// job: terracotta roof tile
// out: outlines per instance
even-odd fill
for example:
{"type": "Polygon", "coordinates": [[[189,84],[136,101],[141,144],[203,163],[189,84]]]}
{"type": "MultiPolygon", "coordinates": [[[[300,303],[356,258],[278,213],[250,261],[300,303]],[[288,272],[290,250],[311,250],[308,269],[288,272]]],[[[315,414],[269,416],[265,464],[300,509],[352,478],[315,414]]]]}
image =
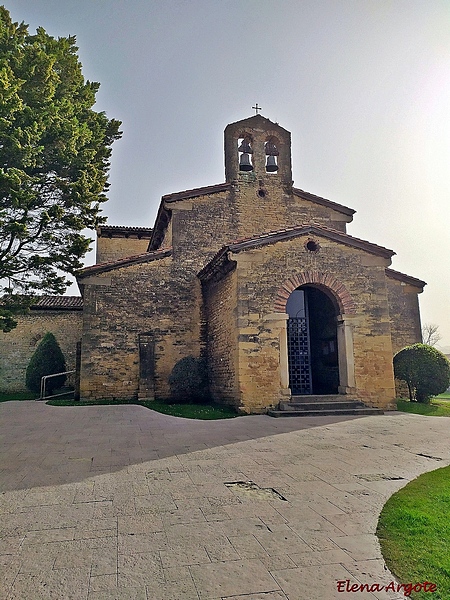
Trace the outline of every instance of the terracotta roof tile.
{"type": "Polygon", "coordinates": [[[97,227],[97,233],[98,237],[107,237],[112,238],[121,237],[134,237],[146,239],[150,239],[153,230],[152,228],[140,227],[117,226],[113,225],[101,225],[97,227]]]}
{"type": "Polygon", "coordinates": [[[357,248],[375,255],[390,259],[395,253],[394,251],[386,248],[349,235],[340,231],[318,224],[307,223],[301,225],[274,231],[270,231],[257,236],[236,240],[221,248],[211,260],[198,274],[200,279],[208,277],[209,273],[213,272],[216,265],[222,264],[224,258],[228,252],[236,253],[283,241],[307,234],[311,234],[327,238],[351,247],[357,248]]]}
{"type": "Polygon", "coordinates": [[[38,298],[36,302],[31,306],[31,310],[83,310],[83,298],[80,296],[54,296],[46,295],[38,298]]]}
{"type": "Polygon", "coordinates": [[[350,208],[313,194],[305,191],[298,188],[293,188],[293,193],[294,195],[313,202],[333,209],[349,216],[352,216],[356,211],[350,208]]]}
{"type": "Polygon", "coordinates": [[[105,272],[133,264],[148,262],[161,259],[172,255],[172,248],[165,248],[155,251],[142,253],[138,255],[131,256],[112,261],[101,263],[84,268],[78,272],[77,277],[81,279],[87,276],[103,272],[105,272]]]}
{"type": "Polygon", "coordinates": [[[232,242],[226,246],[233,252],[238,252],[248,248],[288,239],[309,233],[315,233],[343,243],[351,246],[358,247],[373,254],[381,255],[388,258],[392,257],[395,253],[394,251],[367,241],[323,225],[314,223],[306,223],[301,225],[274,231],[267,232],[258,236],[243,239],[232,242]]]}
{"type": "Polygon", "coordinates": [[[231,183],[222,183],[215,185],[197,188],[183,191],[162,196],[162,200],[166,202],[175,202],[179,200],[187,199],[209,194],[214,193],[222,192],[231,189],[231,183]]]}
{"type": "Polygon", "coordinates": [[[394,270],[392,269],[386,269],[386,274],[388,278],[394,279],[413,286],[418,287],[423,289],[425,285],[428,285],[424,281],[394,270]]]}

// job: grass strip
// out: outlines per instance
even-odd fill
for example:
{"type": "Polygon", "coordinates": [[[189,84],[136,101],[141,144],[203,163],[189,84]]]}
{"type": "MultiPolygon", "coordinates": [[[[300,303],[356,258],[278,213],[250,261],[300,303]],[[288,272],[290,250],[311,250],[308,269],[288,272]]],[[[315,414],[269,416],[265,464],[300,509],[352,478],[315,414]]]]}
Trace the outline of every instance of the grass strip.
{"type": "Polygon", "coordinates": [[[429,404],[425,404],[416,402],[411,402],[408,400],[401,399],[397,401],[397,408],[399,411],[428,416],[443,416],[450,417],[450,402],[444,399],[439,399],[437,398],[432,400],[429,404]]]}
{"type": "Polygon", "coordinates": [[[450,596],[450,521],[448,517],[450,506],[450,467],[444,467],[418,477],[396,493],[387,501],[381,513],[377,530],[383,556],[389,568],[402,583],[414,583],[427,581],[437,585],[437,591],[431,594],[424,592],[412,592],[411,597],[415,600],[448,600],[450,596]]]}
{"type": "Polygon", "coordinates": [[[213,405],[179,404],[171,404],[157,401],[139,402],[135,400],[97,400],[77,402],[73,400],[55,399],[47,401],[47,404],[53,406],[81,406],[104,405],[122,405],[131,404],[143,406],[154,411],[173,416],[182,417],[191,419],[212,420],[232,418],[239,416],[237,412],[232,408],[228,407],[213,405]]]}

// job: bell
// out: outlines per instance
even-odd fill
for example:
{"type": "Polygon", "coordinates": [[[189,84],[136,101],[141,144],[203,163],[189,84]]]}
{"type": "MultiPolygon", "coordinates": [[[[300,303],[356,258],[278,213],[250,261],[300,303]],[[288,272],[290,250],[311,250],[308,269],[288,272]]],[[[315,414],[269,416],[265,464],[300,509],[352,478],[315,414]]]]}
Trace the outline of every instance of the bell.
{"type": "Polygon", "coordinates": [[[242,142],[238,148],[238,151],[244,153],[252,153],[252,149],[249,140],[246,138],[244,138],[242,142]]]}
{"type": "Polygon", "coordinates": [[[275,156],[270,155],[267,157],[266,170],[268,172],[276,172],[278,169],[278,165],[277,165],[275,156]]]}
{"type": "Polygon", "coordinates": [[[240,158],[239,167],[240,171],[251,171],[253,170],[253,166],[250,161],[250,155],[247,153],[243,153],[240,158]]]}

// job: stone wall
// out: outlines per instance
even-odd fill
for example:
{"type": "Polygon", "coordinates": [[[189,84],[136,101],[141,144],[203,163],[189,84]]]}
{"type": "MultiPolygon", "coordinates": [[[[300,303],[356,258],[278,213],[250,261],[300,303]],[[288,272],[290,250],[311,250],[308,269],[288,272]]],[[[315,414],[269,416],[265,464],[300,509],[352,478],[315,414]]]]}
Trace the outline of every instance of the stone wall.
{"type": "Polygon", "coordinates": [[[262,411],[263,407],[275,404],[281,399],[283,375],[281,371],[283,330],[286,326],[281,314],[274,314],[274,305],[280,286],[294,275],[304,271],[328,273],[338,277],[355,303],[356,311],[352,317],[355,387],[357,397],[370,405],[385,407],[391,405],[394,397],[394,385],[392,363],[392,347],[390,339],[390,326],[385,277],[386,260],[326,239],[320,239],[320,259],[305,250],[304,245],[307,238],[302,237],[266,246],[232,256],[237,260],[238,284],[239,362],[240,367],[239,378],[241,392],[245,394],[247,407],[254,412],[262,411]]]}
{"type": "Polygon", "coordinates": [[[209,373],[210,391],[214,402],[230,404],[239,408],[241,402],[238,378],[237,329],[237,281],[236,270],[227,273],[220,281],[211,281],[205,284],[204,288],[205,306],[205,314],[207,321],[207,354],[209,373]]]}
{"type": "Polygon", "coordinates": [[[231,191],[199,196],[170,203],[171,219],[160,247],[173,246],[174,260],[196,273],[223,247],[236,240],[311,222],[344,231],[349,217],[327,206],[322,206],[295,196],[291,191],[284,191],[276,175],[271,179],[257,180],[253,174],[240,174],[238,181],[234,182],[231,191]],[[265,197],[259,196],[262,191],[265,197]]]}
{"type": "Polygon", "coordinates": [[[165,286],[165,281],[169,268],[170,257],[142,265],[134,264],[83,279],[84,291],[84,313],[81,361],[81,387],[80,392],[82,398],[130,398],[137,397],[139,380],[139,367],[138,334],[145,332],[155,332],[158,353],[163,353],[161,346],[166,344],[160,339],[170,328],[172,324],[164,320],[164,306],[170,299],[165,286]]]}
{"type": "Polygon", "coordinates": [[[104,263],[109,262],[123,258],[140,254],[146,252],[149,243],[149,239],[139,239],[136,237],[97,237],[96,263],[104,263]]]}
{"type": "MultiPolygon", "coordinates": [[[[258,185],[247,184],[241,175],[231,194],[224,192],[191,198],[170,204],[172,216],[162,247],[166,247],[170,240],[173,244],[172,284],[177,291],[181,282],[185,287],[185,299],[196,292],[197,273],[210,261],[220,248],[238,238],[254,234],[256,215],[260,214],[265,223],[265,231],[296,225],[300,222],[311,220],[333,226],[332,219],[338,220],[343,218],[341,214],[327,207],[317,205],[280,190],[278,176],[268,180],[264,188],[268,195],[262,199],[258,193],[258,185]]],[[[210,367],[213,397],[217,400],[238,405],[248,396],[248,389],[253,387],[261,392],[251,407],[254,412],[263,412],[268,405],[274,405],[281,399],[279,365],[279,340],[284,323],[278,320],[268,338],[267,323],[255,325],[253,321],[263,311],[267,314],[273,312],[273,308],[264,307],[264,303],[269,296],[255,295],[251,317],[248,312],[243,316],[247,323],[239,333],[232,329],[232,323],[237,323],[232,311],[237,309],[235,295],[227,299],[225,294],[230,293],[231,275],[227,275],[226,280],[213,286],[208,285],[206,320],[208,324],[208,355],[212,363],[210,367]],[[267,343],[264,351],[259,357],[246,355],[246,346],[258,334],[267,343]],[[238,353],[241,360],[239,374],[233,375],[236,359],[230,354],[231,340],[237,340],[239,334],[239,341],[233,352],[238,353]],[[217,345],[212,349],[212,336],[218,336],[223,346],[217,345]],[[220,305],[224,311],[219,320],[217,311],[220,305]],[[275,378],[272,369],[279,369],[275,378]]],[[[198,307],[190,302],[190,310],[184,319],[191,324],[192,342],[200,344],[199,353],[204,343],[200,330],[195,331],[198,316],[198,307]]],[[[295,265],[298,258],[294,257],[280,259],[284,267],[290,262],[295,265]]],[[[240,272],[239,277],[245,289],[252,285],[240,272]]],[[[342,219],[341,229],[345,229],[345,223],[342,219]]],[[[284,250],[283,244],[280,249],[282,255],[284,250]]],[[[277,284],[272,281],[275,289],[277,284]]]]}
{"type": "MultiPolygon", "coordinates": [[[[209,261],[220,248],[235,238],[237,234],[230,199],[227,193],[217,193],[171,204],[172,219],[167,231],[167,236],[171,235],[171,239],[173,247],[173,256],[176,267],[187,273],[193,278],[209,261]]],[[[167,247],[169,241],[165,239],[162,246],[167,247]]]]}
{"type": "Polygon", "coordinates": [[[346,232],[346,217],[339,212],[332,209],[301,198],[293,194],[292,187],[281,185],[280,176],[276,174],[266,175],[262,178],[258,178],[256,174],[252,172],[248,174],[239,173],[237,180],[234,184],[234,192],[231,199],[236,215],[236,232],[232,240],[260,235],[262,233],[301,225],[305,223],[313,223],[337,229],[346,232]]]}
{"type": "Polygon", "coordinates": [[[234,225],[226,194],[221,193],[180,202],[172,212],[173,257],[125,266],[85,279],[85,333],[82,350],[82,397],[137,397],[139,384],[138,333],[152,333],[155,341],[155,397],[166,398],[170,395],[168,379],[175,363],[185,356],[200,356],[206,343],[210,362],[211,388],[214,399],[239,406],[248,412],[262,412],[278,403],[286,392],[285,372],[286,316],[275,308],[278,291],[285,281],[303,271],[327,273],[340,279],[356,306],[352,321],[355,394],[369,405],[387,407],[394,398],[390,320],[387,297],[385,270],[389,260],[324,237],[318,237],[319,252],[309,252],[305,247],[309,234],[231,255],[238,265],[237,271],[227,275],[219,282],[207,284],[203,311],[200,283],[196,275],[228,239],[234,225]],[[208,323],[207,338],[203,329],[208,323]]]}
{"type": "Polygon", "coordinates": [[[82,321],[82,311],[59,310],[31,310],[28,314],[18,317],[18,327],[8,333],[0,333],[0,391],[7,392],[26,391],[25,376],[30,359],[40,341],[48,331],[53,333],[57,340],[65,357],[67,370],[75,370],[76,343],[81,339],[82,321]]]}
{"type": "MultiPolygon", "coordinates": [[[[405,347],[417,343],[421,343],[422,339],[420,315],[418,294],[421,289],[391,277],[387,277],[387,286],[388,290],[392,340],[393,352],[394,355],[405,347]]],[[[395,379],[396,391],[396,397],[409,398],[409,392],[405,382],[395,379]]]]}
{"type": "Polygon", "coordinates": [[[394,354],[406,346],[416,343],[422,342],[418,292],[421,292],[418,288],[387,276],[387,284],[389,300],[389,306],[391,327],[392,343],[394,354]]]}
{"type": "Polygon", "coordinates": [[[201,304],[200,282],[186,270],[182,272],[180,265],[174,264],[170,256],[155,261],[129,265],[89,277],[83,278],[85,310],[83,331],[81,385],[81,398],[136,398],[139,390],[139,354],[138,341],[140,333],[152,334],[155,346],[155,397],[168,398],[170,394],[168,380],[173,367],[181,358],[191,355],[196,357],[200,356],[201,304]]]}

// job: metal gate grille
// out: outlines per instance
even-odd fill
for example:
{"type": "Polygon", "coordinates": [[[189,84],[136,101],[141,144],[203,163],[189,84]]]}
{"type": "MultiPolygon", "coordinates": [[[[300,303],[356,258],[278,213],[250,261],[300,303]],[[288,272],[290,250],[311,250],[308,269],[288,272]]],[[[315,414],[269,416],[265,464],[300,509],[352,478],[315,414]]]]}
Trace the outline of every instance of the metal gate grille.
{"type": "Polygon", "coordinates": [[[312,394],[311,364],[310,355],[310,344],[307,318],[302,318],[296,317],[294,318],[289,318],[287,322],[288,351],[289,367],[289,379],[291,391],[293,395],[304,394],[312,394]]]}

